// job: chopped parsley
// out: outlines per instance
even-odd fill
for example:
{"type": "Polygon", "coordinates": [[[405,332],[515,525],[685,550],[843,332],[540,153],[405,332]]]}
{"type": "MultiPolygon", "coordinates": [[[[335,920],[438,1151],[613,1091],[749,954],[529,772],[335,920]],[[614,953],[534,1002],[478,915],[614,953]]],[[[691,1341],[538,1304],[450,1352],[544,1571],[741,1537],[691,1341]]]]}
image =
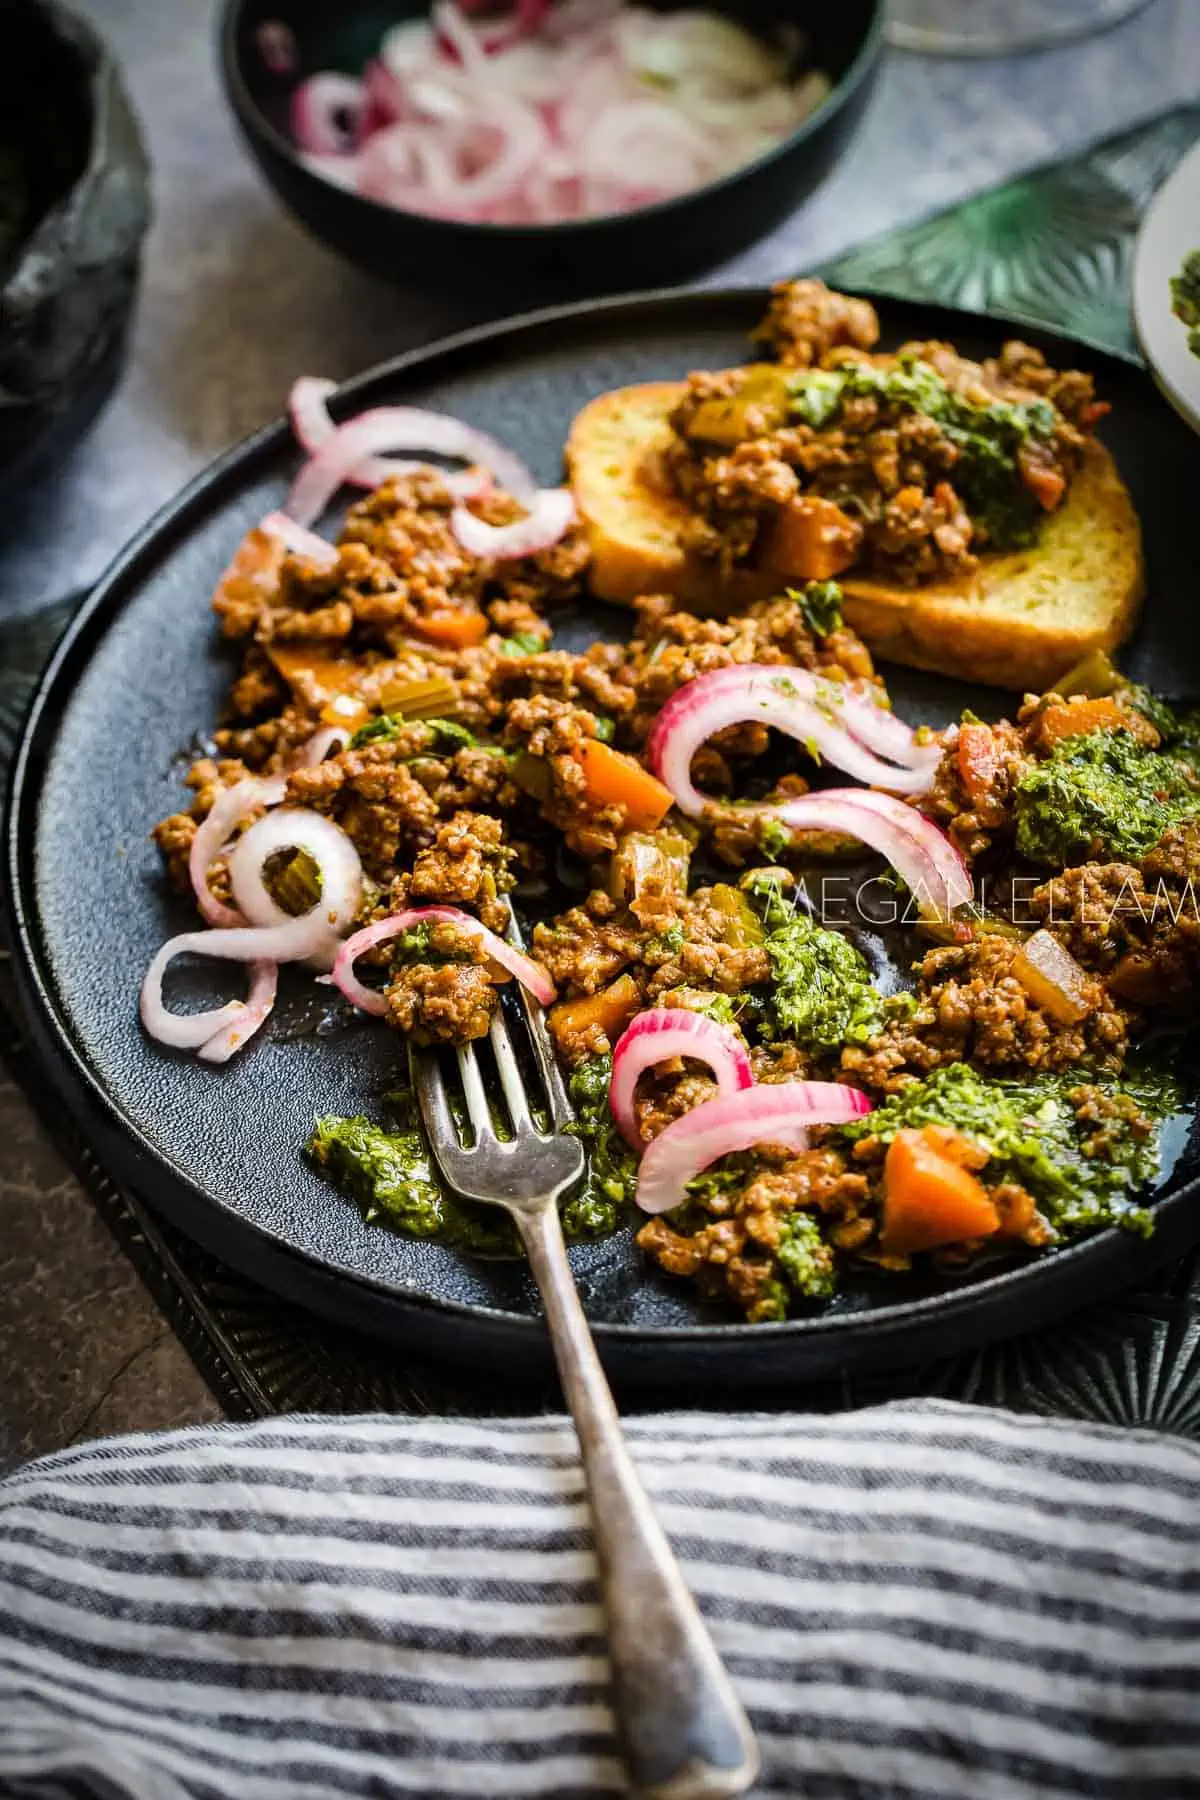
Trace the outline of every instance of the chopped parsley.
{"type": "Polygon", "coordinates": [[[371,743],[393,741],[412,724],[420,723],[433,734],[433,742],[443,748],[473,748],[478,746],[478,739],[470,729],[454,720],[435,718],[418,721],[409,721],[400,713],[383,713],[372,719],[358,729],[349,740],[348,748],[355,749],[371,743]]]}
{"type": "Polygon", "coordinates": [[[1030,861],[1059,866],[1087,859],[1139,861],[1171,827],[1200,810],[1200,790],[1177,756],[1144,748],[1125,730],[1102,730],[1062,740],[1047,758],[1022,776],[1015,789],[1016,847],[1030,861]]]}
{"type": "Polygon", "coordinates": [[[841,628],[843,595],[840,585],[834,580],[809,582],[803,590],[787,589],[787,598],[796,603],[807,628],[814,637],[822,639],[841,628]]]}
{"type": "Polygon", "coordinates": [[[543,650],[544,644],[542,637],[532,632],[517,632],[501,641],[500,650],[503,655],[514,658],[537,654],[543,650]]]}

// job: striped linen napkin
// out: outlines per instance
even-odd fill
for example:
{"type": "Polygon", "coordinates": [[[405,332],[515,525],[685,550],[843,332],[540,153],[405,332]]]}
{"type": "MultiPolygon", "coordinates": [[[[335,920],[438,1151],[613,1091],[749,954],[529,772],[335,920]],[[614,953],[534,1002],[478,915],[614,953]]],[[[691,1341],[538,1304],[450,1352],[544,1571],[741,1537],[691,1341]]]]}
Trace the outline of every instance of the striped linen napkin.
{"type": "MultiPolygon", "coordinates": [[[[33,1800],[93,1795],[153,1800],[300,1800],[338,1796],[587,1800],[623,1793],[606,1696],[604,1642],[582,1485],[570,1425],[561,1419],[484,1421],[296,1418],[113,1440],[47,1457],[0,1482],[0,1792],[33,1800]]],[[[1156,1435],[922,1401],[836,1417],[664,1415],[629,1422],[633,1451],[760,1736],[765,1773],[756,1793],[819,1800],[1185,1800],[1200,1793],[1200,1446],[1156,1435]]]]}

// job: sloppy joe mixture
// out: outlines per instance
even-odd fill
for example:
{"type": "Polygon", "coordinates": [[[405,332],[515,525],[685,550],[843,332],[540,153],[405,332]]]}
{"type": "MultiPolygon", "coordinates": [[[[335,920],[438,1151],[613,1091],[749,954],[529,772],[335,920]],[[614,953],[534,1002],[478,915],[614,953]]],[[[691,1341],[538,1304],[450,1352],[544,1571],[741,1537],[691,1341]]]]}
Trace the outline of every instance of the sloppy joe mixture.
{"type": "MultiPolygon", "coordinates": [[[[969,716],[941,733],[896,717],[867,649],[842,622],[837,582],[817,579],[725,619],[700,618],[653,594],[634,606],[627,637],[556,649],[555,619],[587,596],[588,544],[552,495],[506,491],[493,476],[381,470],[354,441],[343,476],[370,486],[331,545],[289,516],[251,531],[216,591],[213,610],[238,663],[225,716],[187,778],[187,804],[155,829],[168,878],[210,926],[164,946],[142,992],[142,1016],[153,1037],[214,1062],[253,1051],[281,961],[322,966],[368,1030],[394,1031],[400,1089],[407,1045],[482,1045],[500,1006],[543,1003],[590,1156],[588,1184],[563,1210],[568,1232],[593,1235],[631,1224],[649,1260],[757,1322],[830,1300],[852,1266],[892,1272],[1051,1248],[1099,1225],[1151,1230],[1145,1196],[1160,1167],[1160,1129],[1181,1098],[1149,1050],[1193,1012],[1200,980],[1200,929],[1192,884],[1200,862],[1200,730],[1097,657],[993,726],[969,716]],[[180,949],[248,964],[249,995],[200,1020],[165,1007],[161,971],[180,949]]],[[[1058,502],[1097,406],[1087,376],[1055,373],[1017,344],[978,368],[939,344],[902,351],[887,370],[855,360],[879,335],[872,308],[805,282],[780,289],[764,328],[780,360],[744,376],[695,376],[678,419],[673,474],[700,505],[716,556],[743,555],[780,494],[811,493],[844,513],[856,552],[891,577],[917,581],[1035,527],[1038,510],[1058,502]],[[820,375],[808,421],[781,425],[775,400],[820,375]]],[[[370,1118],[318,1120],[307,1153],[378,1222],[489,1252],[513,1248],[505,1222],[440,1190],[410,1110],[398,1096],[370,1118]]],[[[339,435],[308,394],[300,408],[320,443],[298,485],[336,479],[339,435]]]]}
{"type": "Polygon", "coordinates": [[[718,560],[725,571],[746,563],[789,568],[820,579],[853,567],[878,579],[907,586],[971,574],[982,551],[1018,549],[1035,541],[1040,519],[1061,505],[1092,428],[1107,410],[1085,372],[1053,370],[1039,351],[1014,340],[981,365],[939,342],[913,342],[886,356],[877,354],[879,320],[870,302],[834,293],[816,279],[782,284],[757,336],[774,360],[741,369],[693,375],[676,413],[666,462],[673,485],[699,512],[688,548],[718,560]]]}

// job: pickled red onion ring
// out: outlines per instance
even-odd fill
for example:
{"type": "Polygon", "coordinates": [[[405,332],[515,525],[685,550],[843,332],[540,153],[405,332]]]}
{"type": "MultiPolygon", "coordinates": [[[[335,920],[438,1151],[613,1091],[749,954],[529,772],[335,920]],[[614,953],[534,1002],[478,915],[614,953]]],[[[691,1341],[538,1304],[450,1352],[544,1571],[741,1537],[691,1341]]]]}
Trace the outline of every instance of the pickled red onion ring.
{"type": "MultiPolygon", "coordinates": [[[[304,960],[329,969],[342,933],[349,927],[362,899],[362,867],[353,842],[333,822],[304,808],[277,808],[248,829],[238,841],[229,862],[231,886],[239,910],[225,909],[237,923],[221,928],[182,934],[164,944],[151,962],[142,985],[139,1004],[141,1020],[148,1034],[166,1047],[197,1050],[207,1061],[224,1062],[258,1030],[274,1004],[278,963],[304,960]],[[165,1006],[162,979],[171,960],[183,953],[254,964],[248,998],[200,1014],[178,1015],[165,1006]],[[290,848],[304,848],[317,864],[321,879],[321,896],[311,910],[298,918],[285,914],[270,894],[262,877],[265,864],[276,851],[290,848]]],[[[244,816],[245,781],[217,798],[227,802],[226,820],[244,816]]],[[[261,803],[262,781],[252,803],[261,803]]]]}
{"type": "MultiPolygon", "coordinates": [[[[449,415],[416,408],[397,406],[372,409],[335,428],[299,472],[285,503],[285,512],[305,526],[312,526],[337,491],[366,460],[386,451],[408,450],[469,461],[490,472],[505,489],[524,504],[530,502],[538,491],[524,463],[488,434],[449,415]]],[[[461,494],[479,494],[488,486],[487,476],[478,469],[445,477],[449,485],[461,494]]]]}
{"type": "MultiPolygon", "coordinates": [[[[336,391],[337,383],[324,377],[300,377],[294,382],[289,394],[288,409],[294,434],[301,446],[311,457],[338,429],[326,406],[329,395],[336,391]]],[[[373,489],[393,477],[409,476],[428,466],[418,461],[372,456],[347,474],[345,479],[348,484],[373,489]]]]}
{"type": "MultiPolygon", "coordinates": [[[[227,927],[241,926],[247,922],[240,912],[215,898],[207,881],[212,865],[242,820],[252,811],[278,805],[286,794],[287,772],[268,777],[249,777],[218,793],[206,818],[198,826],[189,851],[189,875],[199,912],[211,925],[227,927]]],[[[299,751],[295,767],[308,768],[318,766],[334,746],[343,747],[348,735],[343,727],[331,726],[318,731],[299,751]]]]}
{"type": "Polygon", "coordinates": [[[338,561],[338,552],[336,547],[282,512],[272,511],[261,520],[260,528],[283,544],[290,553],[307,558],[325,568],[332,568],[338,561]]]}
{"type": "Polygon", "coordinates": [[[808,1130],[814,1125],[846,1123],[871,1111],[872,1103],[863,1091],[837,1082],[803,1081],[760,1085],[704,1103],[671,1122],[647,1147],[639,1168],[636,1193],[637,1206],[649,1214],[666,1213],[684,1201],[688,1183],[718,1159],[763,1143],[775,1143],[797,1151],[806,1147],[808,1130]]]}
{"type": "Polygon", "coordinates": [[[354,1005],[376,1017],[386,1014],[385,995],[359,981],[353,970],[354,961],[368,950],[406,930],[424,923],[450,922],[479,938],[488,956],[512,975],[545,1007],[556,999],[556,990],[546,971],[536,962],[470,915],[455,907],[435,905],[408,909],[379,921],[356,933],[342,944],[332,968],[333,982],[354,1005]]]}
{"type": "Polygon", "coordinates": [[[249,827],[238,840],[229,859],[230,885],[239,910],[254,926],[279,928],[293,921],[271,894],[264,875],[270,857],[284,851],[303,850],[317,866],[321,880],[320,899],[305,917],[321,928],[304,959],[325,970],[331,968],[342,934],[353,921],[362,897],[362,866],[357,850],[348,835],[336,823],[306,808],[280,806],[249,827]]]}
{"type": "Polygon", "coordinates": [[[189,874],[198,909],[210,925],[229,928],[245,925],[245,918],[237,909],[219,901],[212,893],[207,880],[211,866],[228,842],[234,830],[249,813],[259,808],[279,804],[286,791],[286,775],[271,777],[250,777],[218,793],[206,817],[197,827],[189,852],[189,874]]]}
{"type": "Polygon", "coordinates": [[[799,740],[818,758],[867,783],[902,792],[921,794],[931,786],[940,752],[917,767],[884,763],[855,733],[860,729],[874,730],[877,740],[900,744],[907,729],[899,720],[881,730],[872,715],[883,711],[844,685],[799,668],[784,665],[735,664],[701,676],[680,687],[661,710],[647,745],[648,765],[671,791],[679,808],[691,817],[699,817],[709,803],[691,780],[691,764],[700,746],[717,733],[735,724],[750,722],[773,727],[799,740]]]}
{"type": "Polygon", "coordinates": [[[214,1064],[224,1064],[249,1040],[265,1021],[273,1009],[277,993],[279,964],[271,959],[252,963],[250,988],[245,1003],[234,1003],[242,1006],[240,1015],[214,1034],[197,1052],[199,1059],[214,1064]]]}
{"type": "MultiPolygon", "coordinates": [[[[235,1031],[241,1044],[268,1014],[262,1003],[269,975],[261,970],[252,978],[251,1001],[233,1001],[220,1008],[197,1014],[177,1014],[167,1008],[162,994],[165,971],[177,955],[188,954],[258,965],[304,960],[326,941],[329,935],[322,919],[311,914],[271,927],[250,926],[189,932],[168,940],[155,955],[143,980],[139,1002],[140,1017],[149,1037],[169,1048],[201,1050],[211,1044],[219,1053],[228,1033],[235,1031]],[[252,1025],[248,1019],[252,1007],[259,1016],[252,1025]]],[[[212,1060],[226,1060],[217,1053],[212,1060]]]]}
{"type": "Polygon", "coordinates": [[[722,1098],[754,1085],[749,1055],[743,1042],[732,1030],[699,1013],[681,1008],[661,1007],[638,1013],[614,1049],[608,1104],[617,1127],[631,1147],[640,1151],[645,1144],[634,1113],[634,1098],[638,1079],[648,1068],[674,1057],[688,1057],[708,1064],[715,1078],[722,1098]]]}
{"type": "Polygon", "coordinates": [[[332,72],[312,75],[294,90],[291,105],[291,128],[296,142],[303,151],[317,155],[337,155],[357,147],[364,118],[366,98],[364,84],[360,79],[332,72]]]}
{"type": "Polygon", "coordinates": [[[526,518],[508,525],[494,526],[480,519],[465,506],[457,506],[451,515],[451,528],[460,545],[471,554],[482,559],[499,560],[518,559],[548,549],[561,540],[576,516],[576,506],[573,494],[566,488],[541,490],[533,500],[526,518]]]}
{"type": "Polygon", "coordinates": [[[854,837],[885,858],[905,881],[921,912],[948,921],[957,907],[969,904],[973,896],[972,880],[963,858],[942,831],[913,807],[892,796],[861,789],[825,789],[755,810],[797,830],[830,832],[854,837]]]}

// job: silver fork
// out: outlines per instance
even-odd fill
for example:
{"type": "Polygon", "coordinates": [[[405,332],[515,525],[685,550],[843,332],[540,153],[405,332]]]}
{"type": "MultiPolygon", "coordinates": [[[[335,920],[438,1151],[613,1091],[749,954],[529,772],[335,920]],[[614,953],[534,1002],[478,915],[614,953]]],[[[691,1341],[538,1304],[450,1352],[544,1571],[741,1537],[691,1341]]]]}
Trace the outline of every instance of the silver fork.
{"type": "Polygon", "coordinates": [[[534,1121],[503,1010],[498,1010],[490,1038],[513,1136],[498,1135],[474,1046],[458,1050],[458,1066],[474,1143],[468,1147],[459,1137],[436,1052],[413,1050],[416,1090],[431,1149],[449,1186],[470,1200],[504,1207],[516,1223],[542,1298],[561,1381],[575,1422],[589,1497],[606,1614],[614,1707],[632,1790],[644,1800],[729,1800],[748,1791],[759,1772],[758,1745],[628,1453],[614,1402],[571,1274],[559,1220],[558,1201],[581,1179],[586,1164],[580,1140],[563,1132],[573,1115],[540,1007],[520,989],[528,1035],[547,1103],[551,1131],[543,1132],[534,1121]]]}

